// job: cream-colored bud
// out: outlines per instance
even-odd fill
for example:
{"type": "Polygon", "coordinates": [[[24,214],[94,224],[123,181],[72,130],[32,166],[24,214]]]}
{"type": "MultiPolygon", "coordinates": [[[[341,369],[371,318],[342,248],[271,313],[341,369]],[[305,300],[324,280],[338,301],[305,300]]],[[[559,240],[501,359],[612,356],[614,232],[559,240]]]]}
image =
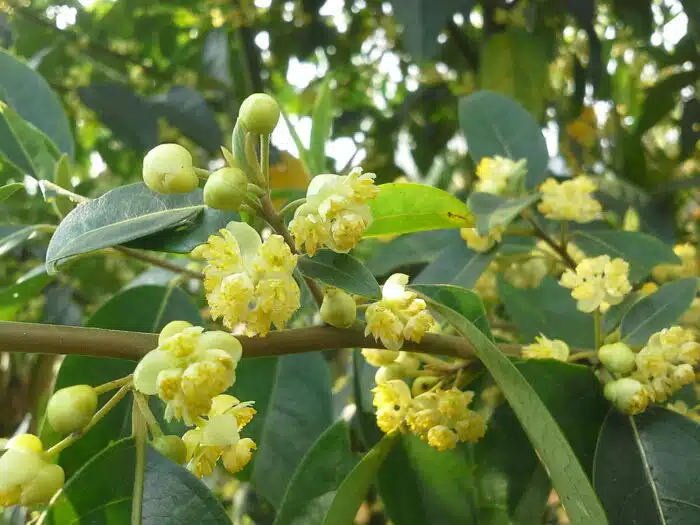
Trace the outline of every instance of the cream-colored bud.
{"type": "Polygon", "coordinates": [[[632,415],[640,413],[646,409],[651,399],[649,393],[639,381],[631,378],[623,378],[610,382],[604,387],[604,395],[610,401],[621,411],[627,414],[632,415]]]}
{"type": "Polygon", "coordinates": [[[241,169],[228,167],[218,170],[210,175],[205,184],[203,192],[203,199],[205,204],[211,208],[228,211],[238,211],[247,193],[248,178],[241,169]]]}
{"type": "Polygon", "coordinates": [[[598,351],[598,357],[601,363],[610,371],[615,374],[624,375],[631,373],[636,367],[635,358],[635,354],[625,343],[617,342],[619,343],[608,344],[601,347],[598,351]]]}
{"type": "Polygon", "coordinates": [[[321,319],[327,324],[339,328],[348,328],[355,322],[357,309],[355,301],[350,295],[341,289],[333,288],[327,288],[324,293],[324,298],[320,310],[321,319]]]}
{"type": "Polygon", "coordinates": [[[92,387],[88,385],[76,385],[56,391],[49,401],[46,411],[47,420],[53,429],[62,434],[67,434],[81,430],[88,424],[94,415],[98,404],[97,395],[92,387]]]}
{"type": "Polygon", "coordinates": [[[239,118],[247,130],[257,134],[266,135],[272,133],[279,120],[280,114],[280,108],[276,100],[264,93],[256,93],[246,98],[241,105],[239,112],[239,118]]]}
{"type": "Polygon", "coordinates": [[[191,154],[183,147],[177,144],[161,144],[148,152],[143,161],[143,179],[146,185],[153,191],[164,194],[181,193],[187,193],[193,191],[198,185],[198,178],[195,172],[191,154]]]}
{"type": "Polygon", "coordinates": [[[378,385],[385,383],[392,380],[402,379],[404,376],[404,372],[402,366],[393,365],[389,365],[380,367],[375,374],[375,383],[378,385]]]}

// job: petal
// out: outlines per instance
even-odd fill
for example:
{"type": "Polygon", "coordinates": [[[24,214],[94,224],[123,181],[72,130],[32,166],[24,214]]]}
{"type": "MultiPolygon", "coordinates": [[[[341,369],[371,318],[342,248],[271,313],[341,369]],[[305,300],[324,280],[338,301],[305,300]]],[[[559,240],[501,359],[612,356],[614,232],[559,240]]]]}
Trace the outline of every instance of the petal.
{"type": "Polygon", "coordinates": [[[205,445],[222,447],[234,445],[239,441],[238,424],[237,419],[231,414],[223,414],[211,418],[203,429],[202,440],[201,444],[205,445]]]}
{"type": "Polygon", "coordinates": [[[201,335],[198,342],[198,350],[220,349],[228,353],[236,363],[239,361],[242,355],[242,347],[239,341],[230,333],[222,331],[208,331],[201,335]]]}
{"type": "Polygon", "coordinates": [[[134,372],[134,385],[137,390],[147,395],[155,395],[157,392],[157,378],[159,373],[164,370],[172,368],[178,368],[178,359],[169,352],[156,349],[151,351],[144,356],[138,364],[134,372]]]}
{"type": "Polygon", "coordinates": [[[309,197],[320,193],[324,186],[332,186],[342,181],[343,177],[338,175],[328,174],[321,174],[314,177],[308,187],[307,192],[307,197],[309,197]]]}
{"type": "Polygon", "coordinates": [[[238,243],[241,254],[244,260],[248,260],[254,258],[262,243],[259,233],[256,230],[246,223],[232,221],[226,227],[233,235],[238,243]]]}
{"type": "Polygon", "coordinates": [[[408,275],[399,273],[390,276],[385,282],[382,288],[382,297],[388,299],[397,299],[402,298],[406,285],[409,279],[408,275]]]}

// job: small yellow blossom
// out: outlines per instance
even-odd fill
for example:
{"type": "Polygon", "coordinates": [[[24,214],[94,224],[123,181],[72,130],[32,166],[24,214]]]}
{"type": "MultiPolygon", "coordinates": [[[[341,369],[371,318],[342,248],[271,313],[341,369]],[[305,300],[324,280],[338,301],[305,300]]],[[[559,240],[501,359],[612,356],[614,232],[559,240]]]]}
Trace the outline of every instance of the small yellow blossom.
{"type": "Polygon", "coordinates": [[[428,444],[439,451],[449,450],[455,447],[458,442],[458,435],[451,429],[444,425],[438,425],[429,429],[427,433],[427,440],[428,444]]]}
{"type": "Polygon", "coordinates": [[[564,341],[556,339],[549,339],[543,335],[535,337],[536,342],[524,347],[521,352],[522,357],[528,359],[553,359],[561,361],[567,361],[570,351],[569,347],[564,341]]]}
{"type": "Polygon", "coordinates": [[[282,329],[300,305],[300,290],[292,275],[296,265],[296,257],[280,236],[271,234],[263,243],[258,232],[245,223],[231,222],[216,235],[210,236],[207,243],[196,248],[192,254],[206,260],[204,286],[212,317],[216,319],[222,318],[225,326],[231,330],[243,322],[247,335],[266,335],[272,325],[282,329]]]}
{"type": "Polygon", "coordinates": [[[411,401],[411,393],[409,387],[405,382],[399,379],[394,379],[377,385],[372,391],[374,393],[373,404],[377,408],[376,417],[378,426],[384,433],[389,433],[399,428],[403,422],[411,401]]]}
{"type": "Polygon", "coordinates": [[[373,349],[362,349],[361,353],[369,364],[376,367],[386,366],[392,364],[399,355],[399,351],[395,350],[373,349]]]}
{"type": "Polygon", "coordinates": [[[577,265],[576,270],[567,269],[561,278],[560,283],[564,287],[572,289],[572,297],[577,300],[577,309],[589,313],[597,309],[604,313],[613,305],[619,304],[632,289],[628,279],[629,264],[620,258],[611,259],[607,254],[593,258],[585,259],[577,265]]]}
{"type": "Polygon", "coordinates": [[[365,335],[372,334],[376,340],[381,340],[383,345],[389,350],[399,350],[406,339],[419,343],[424,334],[434,327],[435,321],[431,314],[427,311],[425,302],[417,297],[416,293],[406,290],[405,287],[408,282],[408,276],[404,274],[395,274],[388,278],[382,288],[382,300],[371,304],[368,308],[365,315],[366,323],[365,335]]]}
{"type": "Polygon", "coordinates": [[[463,228],[459,230],[462,237],[466,242],[468,247],[473,250],[482,253],[491,249],[496,243],[501,241],[504,228],[499,226],[491,229],[486,236],[479,235],[476,228],[463,228]]]}
{"type": "Polygon", "coordinates": [[[495,302],[498,298],[497,277],[496,270],[497,266],[492,262],[487,269],[480,275],[473,287],[474,292],[485,302],[495,302]]]}
{"type": "Polygon", "coordinates": [[[304,251],[312,256],[322,247],[326,246],[337,252],[346,253],[355,247],[372,221],[372,215],[367,202],[377,197],[378,189],[374,184],[375,174],[362,172],[361,168],[355,168],[346,176],[324,174],[315,176],[308,188],[305,203],[297,209],[289,226],[297,251],[304,251]]]}
{"type": "Polygon", "coordinates": [[[551,178],[546,180],[539,188],[543,198],[538,206],[539,211],[546,217],[553,220],[566,220],[585,223],[601,218],[602,214],[602,208],[599,202],[593,198],[592,194],[597,188],[592,179],[586,176],[580,176],[573,179],[559,182],[551,178]]]}
{"type": "Polygon", "coordinates": [[[637,380],[630,378],[622,378],[607,383],[604,389],[604,394],[607,399],[623,412],[632,415],[640,413],[644,411],[652,400],[648,390],[637,380]]]}
{"type": "Polygon", "coordinates": [[[680,258],[682,264],[674,265],[670,264],[658,265],[652,271],[652,276],[657,280],[662,282],[687,277],[691,277],[700,275],[700,264],[698,257],[697,249],[692,243],[677,244],[673,249],[675,254],[680,258]]]}
{"type": "Polygon", "coordinates": [[[474,191],[500,195],[504,194],[526,174],[526,159],[521,159],[516,162],[510,159],[498,156],[482,158],[477,166],[476,171],[477,180],[474,187],[474,191]]]}
{"type": "Polygon", "coordinates": [[[549,271],[549,266],[543,257],[532,257],[523,262],[514,262],[504,271],[504,277],[508,283],[517,288],[537,288],[549,271]]]}

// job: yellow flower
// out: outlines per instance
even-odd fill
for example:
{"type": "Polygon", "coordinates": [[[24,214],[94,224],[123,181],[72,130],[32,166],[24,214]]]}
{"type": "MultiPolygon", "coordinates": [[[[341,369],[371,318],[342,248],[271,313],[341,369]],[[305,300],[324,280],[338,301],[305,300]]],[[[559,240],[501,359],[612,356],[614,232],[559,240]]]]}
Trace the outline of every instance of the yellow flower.
{"type": "Polygon", "coordinates": [[[534,257],[522,262],[514,262],[504,271],[504,277],[508,283],[517,288],[534,288],[540,285],[540,284],[549,271],[549,267],[545,259],[541,257],[534,257]]]}
{"type": "Polygon", "coordinates": [[[386,366],[392,364],[399,355],[399,351],[395,350],[371,349],[362,349],[361,353],[367,362],[371,365],[377,367],[386,366]]]}
{"type": "Polygon", "coordinates": [[[526,159],[522,159],[516,162],[510,159],[497,156],[482,158],[476,169],[477,180],[474,187],[474,191],[501,195],[507,192],[510,187],[525,175],[526,171],[526,159]]]}
{"type": "Polygon", "coordinates": [[[607,399],[623,412],[632,415],[643,412],[647,407],[652,399],[648,390],[637,380],[630,378],[623,378],[609,382],[604,389],[604,394],[607,399]]]}
{"type": "Polygon", "coordinates": [[[602,214],[602,208],[599,202],[593,198],[592,194],[597,188],[593,180],[586,176],[580,176],[573,179],[559,182],[551,178],[546,180],[539,188],[543,198],[538,206],[539,211],[546,217],[553,220],[566,220],[585,223],[601,218],[602,214]]]}
{"type": "Polygon", "coordinates": [[[658,265],[652,271],[652,276],[657,280],[662,282],[687,277],[691,277],[700,275],[700,265],[698,261],[697,249],[692,243],[677,244],[673,249],[675,253],[681,260],[681,264],[675,265],[670,264],[658,265]]]}
{"type": "Polygon", "coordinates": [[[531,344],[524,347],[521,352],[522,357],[528,359],[553,359],[566,362],[570,352],[568,345],[563,341],[556,339],[549,339],[543,335],[535,337],[536,343],[531,344]]]}
{"type": "Polygon", "coordinates": [[[404,381],[397,379],[387,381],[376,386],[372,391],[374,393],[373,404],[377,410],[376,417],[378,426],[383,432],[388,433],[393,431],[399,428],[403,422],[411,401],[411,393],[407,384],[404,381]]]}
{"type": "Polygon", "coordinates": [[[496,243],[501,241],[504,228],[500,226],[498,226],[491,229],[488,234],[483,236],[479,235],[476,228],[463,228],[459,230],[462,237],[466,242],[469,248],[478,252],[485,252],[491,249],[496,243]]]}
{"type": "Polygon", "coordinates": [[[443,425],[438,425],[429,429],[427,433],[427,440],[428,444],[439,451],[443,451],[453,449],[456,445],[458,441],[458,436],[453,430],[443,425]]]}
{"type": "Polygon", "coordinates": [[[296,257],[280,236],[271,234],[263,243],[258,232],[245,223],[231,222],[216,235],[210,236],[207,243],[196,248],[191,254],[206,259],[204,286],[213,319],[222,318],[225,326],[230,329],[244,323],[247,335],[266,335],[272,324],[279,329],[283,328],[300,305],[300,290],[292,275],[296,265],[296,257]]]}
{"type": "Polygon", "coordinates": [[[604,313],[613,305],[619,304],[632,289],[628,279],[629,265],[622,258],[611,259],[606,254],[598,257],[585,259],[577,265],[576,270],[567,269],[560,279],[560,284],[564,287],[572,289],[572,297],[577,300],[577,309],[589,313],[597,309],[604,313]]]}

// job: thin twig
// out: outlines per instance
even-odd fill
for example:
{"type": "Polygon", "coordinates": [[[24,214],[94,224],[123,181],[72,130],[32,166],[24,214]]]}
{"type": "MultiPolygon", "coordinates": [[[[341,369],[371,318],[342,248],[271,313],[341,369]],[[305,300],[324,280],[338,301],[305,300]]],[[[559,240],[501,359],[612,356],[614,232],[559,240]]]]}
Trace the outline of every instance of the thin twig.
{"type": "Polygon", "coordinates": [[[552,239],[552,237],[542,228],[534,217],[527,210],[521,213],[521,216],[532,225],[536,236],[538,237],[550,246],[564,261],[570,268],[575,269],[577,264],[564,248],[552,239]]]}
{"type": "Polygon", "coordinates": [[[188,269],[172,263],[164,259],[150,255],[142,251],[136,250],[123,246],[115,246],[114,249],[130,257],[154,266],[157,266],[188,277],[200,280],[204,278],[203,274],[188,269]]]}

